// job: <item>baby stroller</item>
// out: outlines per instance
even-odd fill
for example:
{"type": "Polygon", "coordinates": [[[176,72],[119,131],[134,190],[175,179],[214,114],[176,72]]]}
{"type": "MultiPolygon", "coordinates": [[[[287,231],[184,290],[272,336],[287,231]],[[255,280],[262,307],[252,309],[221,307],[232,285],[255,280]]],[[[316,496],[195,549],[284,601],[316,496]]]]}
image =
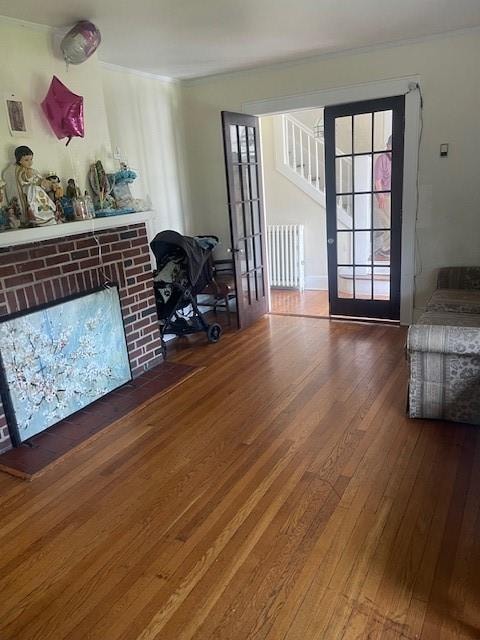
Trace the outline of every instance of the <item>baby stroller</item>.
{"type": "Polygon", "coordinates": [[[198,307],[195,297],[213,280],[213,270],[210,258],[212,250],[218,243],[218,238],[214,236],[187,237],[168,229],[157,234],[150,244],[156,259],[157,269],[154,273],[154,286],[158,316],[160,321],[161,344],[163,357],[166,358],[165,334],[172,334],[179,336],[205,331],[210,342],[218,342],[222,329],[219,324],[208,324],[198,307]]]}

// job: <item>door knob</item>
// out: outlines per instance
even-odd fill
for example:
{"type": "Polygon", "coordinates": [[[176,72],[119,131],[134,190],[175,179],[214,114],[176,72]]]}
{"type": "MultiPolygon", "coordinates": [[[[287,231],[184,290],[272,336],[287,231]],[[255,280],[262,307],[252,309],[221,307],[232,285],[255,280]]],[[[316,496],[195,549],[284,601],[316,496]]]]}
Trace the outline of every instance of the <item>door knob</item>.
{"type": "Polygon", "coordinates": [[[328,238],[327,243],[328,241],[329,246],[330,245],[334,244],[334,239],[332,238],[328,238]]]}

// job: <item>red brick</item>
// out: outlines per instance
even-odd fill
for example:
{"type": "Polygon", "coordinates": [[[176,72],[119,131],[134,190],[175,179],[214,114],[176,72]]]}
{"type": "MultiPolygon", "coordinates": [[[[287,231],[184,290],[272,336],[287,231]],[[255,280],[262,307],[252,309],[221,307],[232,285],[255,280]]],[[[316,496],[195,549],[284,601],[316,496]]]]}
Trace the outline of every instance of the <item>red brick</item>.
{"type": "Polygon", "coordinates": [[[16,295],[19,309],[26,309],[28,306],[26,295],[24,290],[23,289],[19,289],[16,291],[16,295]]]}
{"type": "Polygon", "coordinates": [[[6,266],[0,267],[0,278],[1,278],[15,274],[15,267],[12,265],[8,265],[6,266]]]}
{"type": "Polygon", "coordinates": [[[144,237],[143,237],[132,240],[131,243],[132,247],[142,246],[147,248],[147,250],[149,249],[148,244],[145,239],[144,237]]]}
{"type": "Polygon", "coordinates": [[[151,334],[147,336],[146,336],[135,342],[135,347],[138,348],[139,348],[147,344],[153,340],[153,335],[151,334]]]}
{"type": "Polygon", "coordinates": [[[5,279],[4,285],[7,289],[29,284],[33,281],[33,273],[26,273],[15,276],[11,277],[5,279]]]}
{"type": "Polygon", "coordinates": [[[37,283],[39,284],[34,285],[34,289],[38,304],[43,304],[48,301],[47,300],[43,287],[42,283],[37,283]]]}
{"type": "Polygon", "coordinates": [[[116,242],[119,240],[119,233],[110,233],[106,232],[108,233],[102,234],[103,233],[98,234],[99,238],[100,241],[102,245],[111,243],[116,242]]]}
{"type": "Polygon", "coordinates": [[[78,264],[76,263],[67,263],[61,267],[61,271],[65,274],[71,273],[78,270],[79,268],[78,264]]]}
{"type": "Polygon", "coordinates": [[[45,262],[42,258],[28,262],[22,263],[17,265],[17,273],[24,273],[33,272],[37,270],[41,269],[45,267],[45,262]]]}
{"type": "Polygon", "coordinates": [[[131,362],[132,361],[141,356],[143,352],[142,353],[142,349],[136,349],[136,350],[129,352],[129,357],[131,362]]]}
{"type": "Polygon", "coordinates": [[[89,269],[93,267],[98,267],[99,265],[99,260],[95,258],[88,258],[90,259],[82,260],[79,264],[79,268],[83,270],[85,269],[89,269]]]}
{"type": "Polygon", "coordinates": [[[97,248],[97,245],[93,237],[75,241],[75,245],[77,249],[93,248],[97,248]]]}
{"type": "Polygon", "coordinates": [[[71,254],[71,258],[73,261],[82,259],[88,257],[89,257],[89,251],[84,249],[80,250],[74,251],[71,254]]]}
{"type": "Polygon", "coordinates": [[[56,253],[57,251],[57,247],[46,246],[42,246],[40,247],[36,247],[31,249],[29,253],[30,253],[31,258],[39,258],[47,256],[51,256],[51,255],[56,253]]]}
{"type": "Polygon", "coordinates": [[[4,253],[0,253],[0,266],[22,262],[26,262],[29,258],[29,253],[26,251],[18,251],[12,250],[14,251],[8,251],[4,253]]]}
{"type": "Polygon", "coordinates": [[[120,251],[127,250],[131,248],[131,241],[129,240],[121,240],[123,241],[116,242],[110,245],[110,251],[120,251]]]}
{"type": "Polygon", "coordinates": [[[44,284],[44,288],[46,296],[48,300],[48,301],[52,301],[56,298],[54,298],[54,293],[52,285],[50,281],[45,281],[44,284]]]}
{"type": "Polygon", "coordinates": [[[137,321],[133,324],[133,329],[138,330],[144,328],[150,325],[151,323],[151,318],[147,317],[137,321]]]}
{"type": "Polygon", "coordinates": [[[76,243],[72,241],[68,241],[70,242],[63,242],[58,245],[58,252],[61,253],[71,252],[75,249],[76,245],[76,243]]]}
{"type": "Polygon", "coordinates": [[[28,301],[29,307],[34,306],[37,304],[33,287],[29,286],[31,287],[26,287],[24,290],[28,301]]]}
{"type": "Polygon", "coordinates": [[[59,266],[56,267],[46,268],[38,271],[34,274],[37,281],[48,279],[53,279],[59,277],[62,272],[59,266]]]}
{"type": "Polygon", "coordinates": [[[109,254],[104,254],[104,262],[109,263],[115,262],[119,262],[123,261],[123,254],[120,252],[117,252],[109,254]]]}
{"type": "Polygon", "coordinates": [[[127,278],[129,278],[135,275],[140,274],[144,272],[143,267],[139,266],[133,266],[125,269],[125,274],[127,278]]]}
{"type": "Polygon", "coordinates": [[[49,266],[56,265],[67,262],[71,259],[69,254],[60,254],[58,255],[52,256],[46,258],[46,265],[49,266]]]}
{"type": "Polygon", "coordinates": [[[143,283],[138,285],[129,287],[128,289],[128,293],[130,294],[134,294],[138,293],[143,292],[145,288],[145,284],[143,283]]]}
{"type": "Polygon", "coordinates": [[[138,358],[138,365],[142,365],[148,361],[152,359],[153,354],[149,353],[148,353],[138,358]]]}

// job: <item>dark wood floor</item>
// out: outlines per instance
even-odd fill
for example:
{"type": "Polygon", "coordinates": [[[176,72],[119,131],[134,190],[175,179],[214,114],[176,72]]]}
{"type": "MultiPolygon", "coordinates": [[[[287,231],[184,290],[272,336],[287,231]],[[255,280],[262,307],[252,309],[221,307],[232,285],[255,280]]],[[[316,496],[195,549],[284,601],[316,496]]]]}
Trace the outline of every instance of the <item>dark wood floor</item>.
{"type": "Polygon", "coordinates": [[[372,639],[391,640],[480,638],[480,432],[478,427],[406,419],[405,410],[404,329],[269,315],[246,332],[226,334],[216,345],[207,345],[201,335],[194,350],[184,341],[172,356],[178,361],[206,366],[205,371],[135,415],[104,431],[95,441],[30,484],[0,473],[0,639],[5,640],[308,640],[372,639]]]}

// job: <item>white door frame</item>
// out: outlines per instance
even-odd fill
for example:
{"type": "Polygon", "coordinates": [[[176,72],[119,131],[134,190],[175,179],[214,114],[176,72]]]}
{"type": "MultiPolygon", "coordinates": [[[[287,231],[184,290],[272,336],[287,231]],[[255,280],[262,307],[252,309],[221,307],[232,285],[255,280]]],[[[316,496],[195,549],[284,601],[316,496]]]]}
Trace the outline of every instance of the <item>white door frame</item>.
{"type": "Polygon", "coordinates": [[[417,192],[418,150],[421,121],[420,93],[417,88],[420,82],[420,75],[411,76],[327,89],[301,94],[253,101],[242,104],[242,111],[251,115],[262,116],[333,105],[394,96],[405,94],[405,127],[402,218],[401,281],[400,300],[400,323],[406,325],[410,324],[413,318],[415,274],[415,230],[417,210],[417,192]]]}

